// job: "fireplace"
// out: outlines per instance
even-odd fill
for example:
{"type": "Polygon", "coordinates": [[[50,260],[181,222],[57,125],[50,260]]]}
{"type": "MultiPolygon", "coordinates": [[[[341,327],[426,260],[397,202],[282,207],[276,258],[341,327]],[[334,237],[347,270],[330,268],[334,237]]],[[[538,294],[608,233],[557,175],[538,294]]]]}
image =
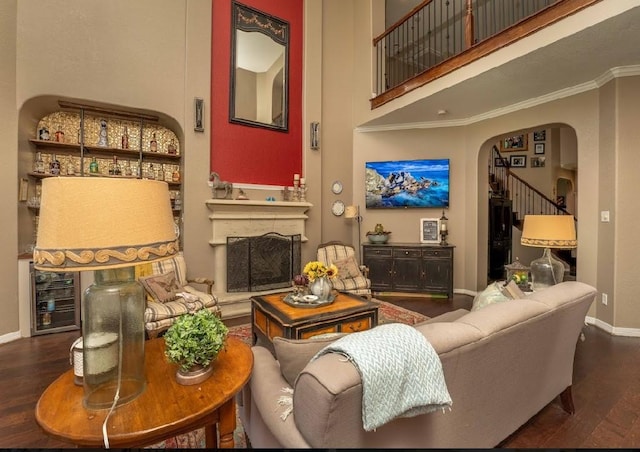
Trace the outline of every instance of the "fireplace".
{"type": "Polygon", "coordinates": [[[242,237],[227,237],[227,292],[255,292],[290,287],[293,276],[300,271],[301,251],[301,234],[287,236],[277,233],[268,233],[260,236],[242,237]]]}
{"type": "MultiPolygon", "coordinates": [[[[247,248],[251,248],[251,238],[277,233],[281,237],[271,236],[268,246],[289,246],[281,242],[282,237],[297,243],[298,250],[308,240],[305,234],[305,223],[308,218],[306,213],[313,205],[307,202],[215,199],[210,199],[205,202],[208,208],[212,234],[208,244],[212,247],[214,290],[222,311],[223,319],[250,314],[250,299],[252,295],[262,295],[284,290],[290,286],[291,272],[300,272],[300,251],[295,250],[291,255],[291,269],[280,262],[286,258],[281,253],[277,259],[257,270],[251,265],[251,269],[254,273],[251,283],[246,282],[251,275],[242,277],[242,282],[235,279],[239,270],[249,271],[249,266],[241,263],[247,263],[247,248]],[[229,244],[237,244],[228,242],[228,238],[240,238],[240,257],[231,260],[240,263],[228,271],[227,265],[230,260],[227,256],[229,244]],[[263,274],[263,270],[269,267],[277,267],[279,281],[275,281],[263,274]],[[273,289],[258,289],[258,287],[276,287],[273,289]],[[228,282],[228,277],[235,280],[228,282]],[[299,239],[290,239],[297,236],[299,239]]],[[[259,255],[265,256],[264,250],[258,250],[259,255]]]]}

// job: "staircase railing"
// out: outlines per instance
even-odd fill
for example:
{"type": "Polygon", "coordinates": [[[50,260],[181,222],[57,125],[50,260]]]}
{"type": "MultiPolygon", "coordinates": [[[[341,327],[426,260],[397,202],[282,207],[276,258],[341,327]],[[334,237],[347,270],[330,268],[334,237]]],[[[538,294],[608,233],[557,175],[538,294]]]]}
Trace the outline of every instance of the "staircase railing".
{"type": "Polygon", "coordinates": [[[531,214],[536,215],[574,215],[558,204],[516,174],[511,171],[509,159],[503,157],[496,146],[493,146],[491,158],[489,162],[489,183],[491,191],[491,196],[497,196],[506,198],[512,201],[513,220],[515,226],[520,228],[525,215],[531,214]]]}
{"type": "Polygon", "coordinates": [[[371,107],[375,108],[391,100],[549,25],[601,0],[424,0],[407,14],[373,40],[376,63],[374,78],[375,97],[371,101],[371,107]]]}

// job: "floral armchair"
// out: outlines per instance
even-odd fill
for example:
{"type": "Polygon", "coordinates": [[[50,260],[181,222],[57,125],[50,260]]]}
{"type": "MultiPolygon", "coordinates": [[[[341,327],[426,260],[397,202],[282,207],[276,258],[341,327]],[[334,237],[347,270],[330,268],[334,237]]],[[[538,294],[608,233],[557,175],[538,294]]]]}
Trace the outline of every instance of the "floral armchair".
{"type": "Polygon", "coordinates": [[[368,268],[358,263],[355,257],[355,251],[353,247],[338,241],[333,241],[318,245],[317,253],[317,260],[328,265],[334,264],[338,269],[338,274],[337,278],[331,280],[334,288],[339,291],[343,291],[371,299],[371,282],[368,278],[368,268]]]}
{"type": "Polygon", "coordinates": [[[180,315],[207,309],[220,317],[220,310],[217,299],[212,292],[214,281],[206,278],[187,278],[187,269],[183,254],[180,252],[172,258],[157,262],[136,266],[136,276],[145,289],[147,300],[144,316],[145,330],[149,338],[154,338],[169,328],[180,315]],[[199,291],[189,284],[197,284],[206,286],[206,292],[199,291]]]}

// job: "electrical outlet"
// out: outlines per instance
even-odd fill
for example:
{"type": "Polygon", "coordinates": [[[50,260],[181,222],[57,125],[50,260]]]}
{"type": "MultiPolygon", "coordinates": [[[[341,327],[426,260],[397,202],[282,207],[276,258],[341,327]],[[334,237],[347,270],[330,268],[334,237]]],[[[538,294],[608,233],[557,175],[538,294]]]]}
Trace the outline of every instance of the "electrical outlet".
{"type": "Polygon", "coordinates": [[[602,304],[606,306],[608,303],[608,295],[606,293],[602,293],[602,304]]]}

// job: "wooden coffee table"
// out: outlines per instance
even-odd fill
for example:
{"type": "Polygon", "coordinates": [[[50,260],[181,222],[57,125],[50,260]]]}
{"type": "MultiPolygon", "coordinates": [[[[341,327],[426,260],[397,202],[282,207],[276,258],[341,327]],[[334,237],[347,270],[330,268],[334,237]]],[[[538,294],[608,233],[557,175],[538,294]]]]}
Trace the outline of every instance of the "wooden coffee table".
{"type": "Polygon", "coordinates": [[[334,291],[335,301],[331,304],[318,307],[294,307],[282,301],[289,292],[271,294],[252,297],[252,308],[251,312],[253,339],[255,344],[260,338],[273,351],[273,337],[282,337],[292,339],[305,339],[319,334],[337,332],[354,332],[368,330],[378,325],[378,310],[379,304],[348,293],[334,291]]]}
{"type": "MultiPolygon", "coordinates": [[[[220,352],[214,364],[214,370],[210,378],[198,385],[184,386],[177,383],[175,376],[177,365],[169,363],[164,355],[165,344],[163,337],[145,342],[145,361],[146,387],[142,394],[130,402],[116,408],[107,422],[107,428],[110,447],[126,448],[150,445],[171,437],[205,427],[206,448],[217,448],[217,434],[219,434],[221,448],[234,448],[233,433],[236,427],[235,396],[249,379],[253,365],[253,356],[249,347],[238,339],[228,337],[225,348],[220,352]]],[[[74,384],[73,370],[69,370],[52,383],[41,396],[36,407],[36,420],[45,432],[58,439],[86,447],[103,447],[102,425],[109,410],[87,410],[82,406],[83,388],[74,384]]]]}

